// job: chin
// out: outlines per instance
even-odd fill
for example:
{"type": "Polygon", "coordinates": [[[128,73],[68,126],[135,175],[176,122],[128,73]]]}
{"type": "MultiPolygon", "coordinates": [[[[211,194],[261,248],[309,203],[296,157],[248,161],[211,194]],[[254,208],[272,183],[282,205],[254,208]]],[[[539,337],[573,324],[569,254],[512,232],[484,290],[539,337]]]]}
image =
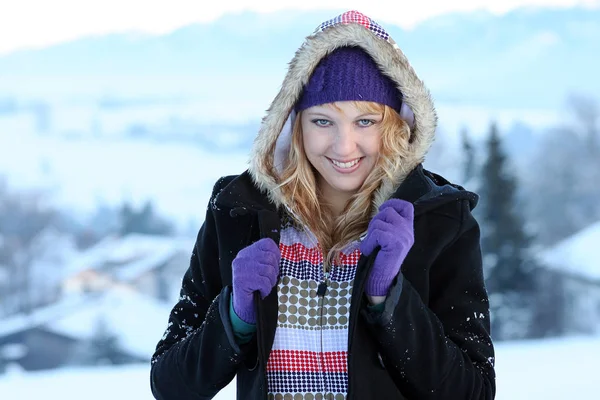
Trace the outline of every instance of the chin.
{"type": "Polygon", "coordinates": [[[336,191],[347,194],[352,195],[356,194],[360,189],[362,186],[363,181],[359,182],[357,182],[352,184],[340,185],[331,185],[336,191]]]}

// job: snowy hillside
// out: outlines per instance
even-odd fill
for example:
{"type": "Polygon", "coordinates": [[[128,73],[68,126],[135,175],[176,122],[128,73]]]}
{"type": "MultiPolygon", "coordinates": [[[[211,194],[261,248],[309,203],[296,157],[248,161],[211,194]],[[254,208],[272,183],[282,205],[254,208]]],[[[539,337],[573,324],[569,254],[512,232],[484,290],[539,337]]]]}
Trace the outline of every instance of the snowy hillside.
{"type": "Polygon", "coordinates": [[[597,247],[600,242],[600,221],[599,221],[559,243],[552,248],[544,252],[540,256],[541,260],[546,263],[549,267],[564,271],[565,273],[570,274],[591,280],[600,281],[600,261],[597,256],[597,247]]]}
{"type": "Polygon", "coordinates": [[[248,153],[221,153],[183,143],[161,143],[130,139],[114,140],[92,139],[72,140],[23,134],[18,137],[0,134],[0,176],[6,174],[10,186],[18,188],[44,188],[61,208],[68,207],[73,213],[87,213],[92,211],[100,204],[118,205],[123,200],[131,200],[135,205],[152,198],[161,212],[184,223],[192,219],[202,220],[213,185],[220,176],[244,172],[247,166],[248,153]]]}
{"type": "MultiPolygon", "coordinates": [[[[597,360],[600,356],[600,338],[587,338],[583,339],[568,339],[523,343],[502,344],[497,346],[497,400],[542,400],[587,399],[597,398],[597,360]]],[[[23,374],[15,371],[6,376],[0,376],[0,391],[3,400],[28,400],[45,399],[78,400],[84,398],[88,400],[149,400],[153,398],[149,389],[149,367],[139,367],[107,368],[88,370],[60,370],[55,372],[23,374]]],[[[216,400],[235,400],[235,384],[232,383],[217,395],[216,400]]]]}

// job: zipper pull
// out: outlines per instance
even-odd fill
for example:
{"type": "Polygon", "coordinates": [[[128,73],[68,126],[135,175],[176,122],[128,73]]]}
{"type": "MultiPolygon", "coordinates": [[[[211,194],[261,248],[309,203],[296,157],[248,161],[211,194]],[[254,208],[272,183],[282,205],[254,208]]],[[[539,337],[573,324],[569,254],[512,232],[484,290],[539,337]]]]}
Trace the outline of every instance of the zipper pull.
{"type": "Polygon", "coordinates": [[[322,297],[325,295],[327,288],[327,283],[325,282],[321,282],[318,287],[317,294],[318,296],[322,297]]]}
{"type": "Polygon", "coordinates": [[[327,286],[327,282],[329,278],[329,273],[327,272],[325,272],[325,280],[319,284],[318,288],[317,293],[318,296],[323,297],[325,294],[327,290],[328,284],[327,286]]]}

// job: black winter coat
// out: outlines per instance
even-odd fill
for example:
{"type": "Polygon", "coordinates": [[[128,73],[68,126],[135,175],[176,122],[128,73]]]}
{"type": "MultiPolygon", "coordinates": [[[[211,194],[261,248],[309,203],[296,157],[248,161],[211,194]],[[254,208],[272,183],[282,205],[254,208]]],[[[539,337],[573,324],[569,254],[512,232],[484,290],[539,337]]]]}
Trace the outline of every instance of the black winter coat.
{"type": "MultiPolygon", "coordinates": [[[[479,227],[471,212],[477,202],[477,196],[424,169],[419,164],[392,196],[412,202],[415,208],[415,241],[388,296],[382,313],[370,314],[363,287],[376,253],[361,257],[355,278],[350,311],[348,361],[348,399],[425,399],[489,400],[495,397],[494,350],[490,337],[489,303],[482,275],[479,227]]],[[[183,279],[180,299],[171,312],[166,333],[157,346],[151,369],[151,390],[157,400],[195,400],[212,398],[237,375],[237,399],[265,399],[267,395],[266,365],[276,330],[278,301],[275,287],[268,297],[257,303],[257,330],[254,340],[240,347],[235,341],[229,316],[229,303],[232,275],[231,264],[240,249],[266,236],[279,240],[280,216],[273,203],[254,185],[249,173],[223,178],[215,185],[203,226],[199,232],[188,270],[183,279]]]]}

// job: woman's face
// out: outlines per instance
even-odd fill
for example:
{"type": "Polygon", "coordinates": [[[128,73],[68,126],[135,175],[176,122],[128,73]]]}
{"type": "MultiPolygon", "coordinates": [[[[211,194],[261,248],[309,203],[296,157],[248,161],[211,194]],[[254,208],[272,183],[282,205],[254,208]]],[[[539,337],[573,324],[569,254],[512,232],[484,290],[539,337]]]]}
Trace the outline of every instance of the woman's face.
{"type": "Polygon", "coordinates": [[[352,102],[338,102],[334,103],[339,109],[330,104],[311,107],[303,111],[301,115],[301,123],[303,134],[303,142],[306,155],[311,164],[319,172],[318,183],[321,191],[325,197],[331,199],[333,195],[348,198],[358,191],[376,164],[381,144],[380,124],[384,115],[377,113],[365,113],[354,106],[352,102]]]}

